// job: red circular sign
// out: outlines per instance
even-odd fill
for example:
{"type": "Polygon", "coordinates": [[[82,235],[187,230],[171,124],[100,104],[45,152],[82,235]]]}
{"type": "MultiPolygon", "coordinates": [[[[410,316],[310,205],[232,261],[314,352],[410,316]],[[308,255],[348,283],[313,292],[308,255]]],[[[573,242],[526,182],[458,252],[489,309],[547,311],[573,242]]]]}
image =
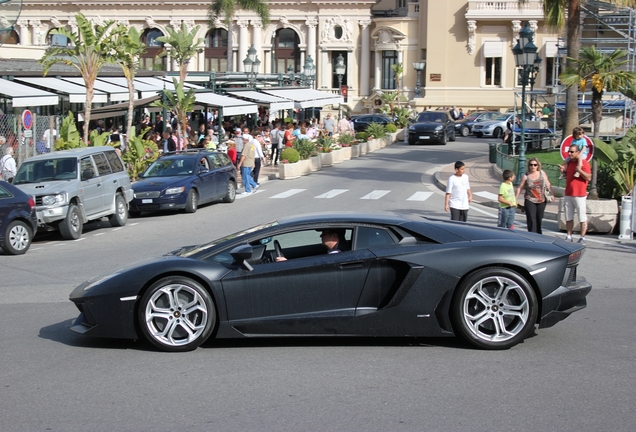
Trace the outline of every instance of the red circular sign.
{"type": "Polygon", "coordinates": [[[29,130],[31,129],[33,125],[33,121],[32,114],[29,110],[24,110],[22,114],[22,121],[24,128],[25,129],[29,130]]]}
{"type": "MultiPolygon", "coordinates": [[[[592,159],[594,151],[594,144],[591,138],[585,135],[581,138],[583,138],[587,144],[580,149],[583,159],[587,160],[588,162],[592,159]]],[[[573,140],[573,136],[571,135],[564,139],[561,145],[560,149],[561,155],[564,160],[569,157],[568,150],[573,140]]]]}

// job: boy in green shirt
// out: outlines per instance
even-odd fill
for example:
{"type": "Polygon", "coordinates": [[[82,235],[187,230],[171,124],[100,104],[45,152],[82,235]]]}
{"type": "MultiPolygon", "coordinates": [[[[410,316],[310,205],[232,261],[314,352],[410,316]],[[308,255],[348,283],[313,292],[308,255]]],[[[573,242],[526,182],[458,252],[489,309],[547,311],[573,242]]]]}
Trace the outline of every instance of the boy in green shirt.
{"type": "Polygon", "coordinates": [[[498,198],[499,203],[498,216],[498,227],[514,229],[514,221],[517,205],[513,183],[515,176],[512,170],[503,170],[503,182],[500,186],[498,198]]]}

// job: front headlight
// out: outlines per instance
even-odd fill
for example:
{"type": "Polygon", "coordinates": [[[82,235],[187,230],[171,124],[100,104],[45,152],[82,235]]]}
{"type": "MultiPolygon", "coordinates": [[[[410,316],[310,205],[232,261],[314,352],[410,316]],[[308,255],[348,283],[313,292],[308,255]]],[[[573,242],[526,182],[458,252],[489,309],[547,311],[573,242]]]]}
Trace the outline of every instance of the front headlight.
{"type": "Polygon", "coordinates": [[[90,280],[88,284],[84,287],[84,291],[87,291],[96,286],[118,275],[120,271],[117,271],[117,272],[90,280]]]}
{"type": "Polygon", "coordinates": [[[410,126],[409,127],[409,131],[415,131],[415,127],[412,125],[410,126]]]}
{"type": "Polygon", "coordinates": [[[443,126],[441,125],[440,125],[436,127],[435,130],[436,131],[441,131],[443,130],[443,126]]]}
{"type": "Polygon", "coordinates": [[[181,186],[181,187],[170,188],[165,190],[165,195],[167,195],[183,193],[185,189],[185,186],[181,186]]]}
{"type": "Polygon", "coordinates": [[[46,206],[57,205],[65,205],[66,203],[66,194],[59,194],[55,195],[51,195],[43,196],[42,199],[42,204],[46,206]]]}

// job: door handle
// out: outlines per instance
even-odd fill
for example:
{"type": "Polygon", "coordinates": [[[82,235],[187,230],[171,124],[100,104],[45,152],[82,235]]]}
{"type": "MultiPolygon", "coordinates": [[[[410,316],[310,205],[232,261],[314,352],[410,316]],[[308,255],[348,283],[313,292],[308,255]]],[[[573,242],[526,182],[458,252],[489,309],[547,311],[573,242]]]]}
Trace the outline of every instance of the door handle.
{"type": "Polygon", "coordinates": [[[355,262],[350,262],[341,264],[340,267],[342,270],[349,269],[362,268],[364,264],[363,261],[353,261],[355,262]]]}

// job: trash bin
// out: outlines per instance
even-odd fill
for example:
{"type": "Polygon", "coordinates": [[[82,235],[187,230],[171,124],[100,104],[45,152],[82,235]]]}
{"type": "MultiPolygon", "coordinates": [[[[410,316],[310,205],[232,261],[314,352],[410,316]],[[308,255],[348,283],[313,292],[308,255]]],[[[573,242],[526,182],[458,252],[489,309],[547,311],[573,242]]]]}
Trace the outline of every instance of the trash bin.
{"type": "Polygon", "coordinates": [[[496,156],[497,150],[497,143],[495,143],[491,142],[490,144],[489,142],[489,162],[492,163],[496,163],[497,161],[497,154],[496,156]]]}

